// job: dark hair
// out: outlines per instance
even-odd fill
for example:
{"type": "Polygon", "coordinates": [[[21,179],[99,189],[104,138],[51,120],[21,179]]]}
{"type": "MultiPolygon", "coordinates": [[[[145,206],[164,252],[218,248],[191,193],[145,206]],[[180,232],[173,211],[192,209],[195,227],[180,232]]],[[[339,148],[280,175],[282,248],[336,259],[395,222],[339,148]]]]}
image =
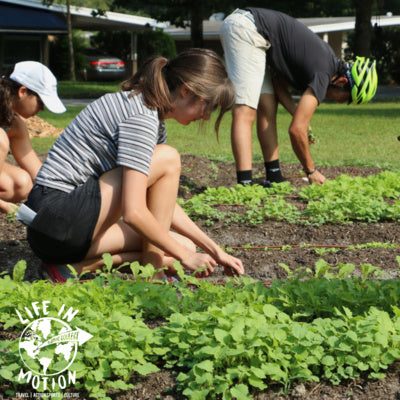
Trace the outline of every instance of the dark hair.
{"type": "Polygon", "coordinates": [[[220,123],[223,115],[233,107],[235,100],[235,93],[233,85],[229,79],[226,70],[222,61],[216,53],[207,49],[194,48],[182,52],[176,57],[170,60],[160,56],[155,56],[146,61],[139,71],[121,85],[122,89],[126,91],[131,90],[135,93],[142,93],[144,101],[147,107],[157,109],[161,119],[165,118],[166,114],[172,110],[172,104],[176,92],[181,85],[185,85],[192,94],[206,102],[205,113],[209,115],[215,110],[219,108],[219,114],[215,123],[215,131],[218,133],[220,123]]]}
{"type": "Polygon", "coordinates": [[[338,62],[337,78],[335,80],[341,77],[344,77],[348,79],[348,83],[341,89],[348,91],[349,93],[351,90],[352,85],[351,83],[353,79],[351,76],[351,72],[349,75],[350,69],[349,63],[339,59],[338,62]]]}
{"type": "Polygon", "coordinates": [[[14,100],[17,96],[18,90],[21,85],[14,81],[9,79],[9,75],[10,75],[12,71],[8,72],[0,78],[0,126],[6,128],[10,126],[13,118],[13,104],[14,100]]]}
{"type": "Polygon", "coordinates": [[[340,76],[345,76],[346,72],[348,69],[348,63],[343,60],[339,59],[338,58],[338,63],[337,74],[340,76]]]}
{"type": "MultiPolygon", "coordinates": [[[[8,128],[11,124],[14,117],[14,113],[13,108],[14,102],[18,95],[18,90],[22,85],[16,82],[9,78],[14,69],[14,67],[6,72],[7,73],[0,78],[0,127],[8,128]]],[[[36,93],[29,89],[28,90],[28,94],[33,95],[37,95],[36,93]]]]}

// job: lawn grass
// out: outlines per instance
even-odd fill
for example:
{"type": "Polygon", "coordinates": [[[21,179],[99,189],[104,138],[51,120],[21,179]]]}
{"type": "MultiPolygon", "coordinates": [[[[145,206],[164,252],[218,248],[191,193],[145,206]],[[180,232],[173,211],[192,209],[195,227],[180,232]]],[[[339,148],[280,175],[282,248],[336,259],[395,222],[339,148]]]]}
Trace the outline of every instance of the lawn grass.
{"type": "Polygon", "coordinates": [[[33,147],[37,153],[47,152],[51,147],[54,143],[57,138],[53,136],[49,136],[47,137],[41,137],[43,138],[36,137],[32,137],[31,142],[33,147]]]}
{"type": "Polygon", "coordinates": [[[105,82],[65,81],[58,81],[58,91],[59,97],[63,99],[82,98],[97,98],[107,93],[113,92],[120,91],[119,82],[105,82]]]}
{"type": "MultiPolygon", "coordinates": [[[[392,169],[400,169],[400,142],[396,139],[400,134],[399,120],[400,110],[400,102],[392,102],[372,103],[361,106],[324,103],[319,107],[313,117],[311,125],[317,142],[311,145],[312,156],[317,165],[326,166],[371,166],[392,169]]],[[[208,123],[208,129],[201,131],[194,125],[186,128],[173,121],[167,121],[168,135],[168,142],[175,147],[182,153],[201,155],[213,160],[233,161],[230,143],[230,131],[231,115],[226,115],[221,126],[218,143],[212,128],[212,123],[208,123]]],[[[292,149],[288,133],[291,116],[280,106],[278,112],[278,131],[281,162],[290,163],[299,163],[292,149]]],[[[255,130],[253,128],[253,158],[255,162],[263,161],[255,130]]]]}
{"type": "MultiPolygon", "coordinates": [[[[400,142],[397,138],[400,134],[399,120],[400,110],[400,100],[372,102],[361,106],[353,105],[343,105],[327,102],[320,105],[314,115],[311,124],[317,142],[311,146],[313,158],[317,165],[322,166],[334,165],[339,166],[368,166],[379,167],[394,170],[400,169],[400,142]]],[[[229,112],[224,116],[219,133],[219,144],[213,129],[213,119],[205,124],[202,130],[196,122],[186,127],[173,120],[167,120],[168,143],[177,148],[181,154],[192,154],[206,157],[214,161],[233,161],[230,143],[230,132],[231,116],[229,112]]],[[[280,148],[280,161],[286,163],[299,163],[291,147],[288,131],[291,116],[280,106],[278,112],[278,132],[280,148]]],[[[72,118],[80,111],[83,107],[69,107],[67,113],[59,115],[44,111],[39,116],[57,127],[65,127],[72,118]]],[[[256,163],[263,160],[254,128],[253,130],[253,158],[256,163]]],[[[40,142],[39,138],[38,144],[34,143],[35,148],[40,142]]]]}
{"type": "Polygon", "coordinates": [[[74,107],[67,107],[67,112],[60,114],[56,114],[51,112],[46,109],[37,114],[38,117],[44,120],[54,126],[58,128],[65,128],[72,120],[84,107],[72,106],[74,107]]]}

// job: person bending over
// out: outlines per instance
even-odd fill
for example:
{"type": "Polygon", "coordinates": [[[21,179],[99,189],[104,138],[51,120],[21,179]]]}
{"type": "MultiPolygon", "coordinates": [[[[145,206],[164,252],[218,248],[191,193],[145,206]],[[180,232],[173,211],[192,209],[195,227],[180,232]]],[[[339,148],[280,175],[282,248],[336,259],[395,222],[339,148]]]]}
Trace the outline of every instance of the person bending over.
{"type": "Polygon", "coordinates": [[[308,137],[308,129],[312,117],[317,107],[325,97],[341,103],[346,102],[360,104],[369,101],[375,94],[377,87],[377,77],[375,63],[367,58],[357,57],[355,63],[347,63],[339,59],[328,44],[297,20],[281,12],[260,8],[236,9],[221,25],[220,36],[225,56],[228,74],[235,87],[237,95],[236,102],[232,112],[232,127],[231,131],[232,147],[236,165],[238,183],[247,184],[252,183],[252,143],[251,134],[253,124],[257,117],[257,133],[265,163],[266,179],[264,186],[269,187],[271,182],[281,182],[285,180],[280,169],[276,120],[278,100],[293,115],[289,130],[292,147],[310,181],[322,184],[325,180],[325,176],[317,170],[311,155],[308,137]],[[293,87],[303,93],[296,107],[290,95],[288,87],[293,87]]]}

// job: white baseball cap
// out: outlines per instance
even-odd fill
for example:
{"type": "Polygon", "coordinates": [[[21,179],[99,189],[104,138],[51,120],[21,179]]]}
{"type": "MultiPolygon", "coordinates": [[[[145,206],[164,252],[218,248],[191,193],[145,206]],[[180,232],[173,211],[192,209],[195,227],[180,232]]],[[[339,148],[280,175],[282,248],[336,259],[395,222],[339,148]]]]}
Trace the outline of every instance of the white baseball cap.
{"type": "Polygon", "coordinates": [[[40,98],[49,111],[59,114],[67,110],[59,98],[57,92],[57,80],[51,71],[44,65],[39,62],[33,61],[25,61],[16,63],[13,71],[8,78],[26,87],[36,93],[40,98]]]}

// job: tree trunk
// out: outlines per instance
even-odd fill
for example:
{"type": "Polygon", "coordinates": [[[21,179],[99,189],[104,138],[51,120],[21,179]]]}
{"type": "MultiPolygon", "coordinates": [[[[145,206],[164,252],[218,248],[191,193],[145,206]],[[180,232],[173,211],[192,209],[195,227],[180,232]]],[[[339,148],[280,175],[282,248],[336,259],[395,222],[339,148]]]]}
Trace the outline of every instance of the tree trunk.
{"type": "Polygon", "coordinates": [[[76,81],[75,67],[74,56],[73,40],[72,29],[72,25],[70,7],[70,0],[66,0],[67,12],[67,18],[68,40],[69,61],[70,71],[70,80],[75,81],[76,81]]]}
{"type": "Polygon", "coordinates": [[[372,5],[374,0],[353,0],[356,12],[355,15],[356,19],[355,24],[355,28],[354,49],[355,55],[367,57],[371,56],[370,55],[370,51],[372,28],[371,22],[372,12],[372,5]]]}
{"type": "Polygon", "coordinates": [[[192,5],[191,12],[191,43],[192,47],[196,47],[201,48],[204,46],[203,35],[203,29],[204,9],[202,0],[193,0],[191,4],[192,5]]]}

